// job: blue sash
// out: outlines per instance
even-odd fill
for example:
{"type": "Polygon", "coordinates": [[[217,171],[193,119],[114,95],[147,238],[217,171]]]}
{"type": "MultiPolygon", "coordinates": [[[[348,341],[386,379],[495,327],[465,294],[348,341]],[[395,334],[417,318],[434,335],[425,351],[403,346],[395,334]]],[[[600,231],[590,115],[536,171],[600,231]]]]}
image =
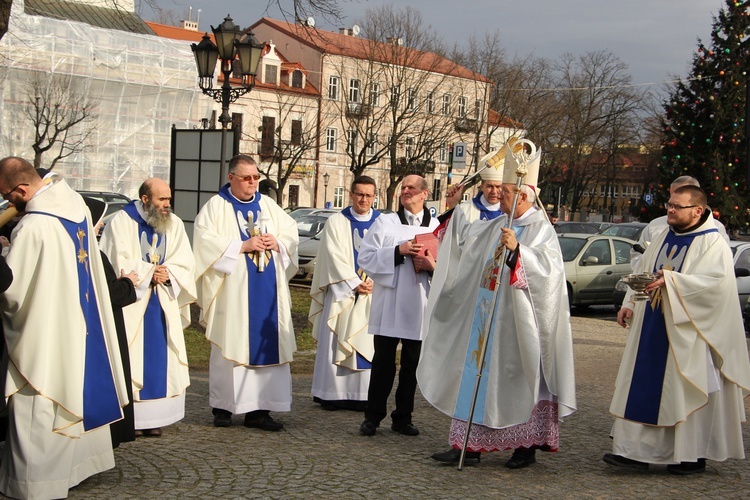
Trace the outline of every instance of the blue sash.
{"type": "Polygon", "coordinates": [[[91,250],[88,239],[86,219],[78,223],[57,217],[78,250],[75,255],[78,278],[79,304],[86,323],[86,335],[83,398],[83,423],[85,432],[121,419],[122,415],[112,372],[100,315],[97,304],[97,298],[89,266],[89,257],[91,250]]]}
{"type": "MultiPolygon", "coordinates": [[[[143,386],[139,393],[139,400],[149,400],[165,398],[167,393],[168,347],[166,318],[158,297],[156,285],[150,289],[150,295],[143,320],[143,386]]],[[[132,201],[122,209],[138,224],[138,236],[142,252],[142,260],[150,264],[163,264],[166,252],[166,235],[157,233],[139,214],[135,205],[135,201],[132,201]]]]}
{"type": "Polygon", "coordinates": [[[482,193],[480,190],[480,193],[472,199],[472,202],[476,208],[480,211],[480,220],[491,220],[496,218],[502,215],[502,211],[498,209],[499,210],[491,210],[484,206],[481,201],[482,193]]]}
{"type": "MultiPolygon", "coordinates": [[[[656,299],[654,295],[646,305],[636,357],[624,415],[625,419],[646,424],[657,425],[667,362],[669,353],[669,343],[661,300],[656,299]]],[[[653,273],[663,268],[680,272],[683,266],[685,256],[696,237],[712,232],[719,232],[714,228],[705,231],[683,235],[676,234],[670,229],[660,249],[653,268],[653,273]]]]}
{"type": "MultiPolygon", "coordinates": [[[[275,263],[272,252],[265,252],[269,259],[265,266],[264,272],[259,272],[252,253],[245,254],[244,258],[248,276],[247,291],[248,302],[247,306],[249,323],[248,327],[249,343],[249,365],[254,366],[278,365],[280,361],[279,348],[277,286],[275,263]]],[[[251,236],[248,231],[248,214],[252,213],[255,225],[260,219],[261,210],[260,201],[262,196],[258,191],[250,201],[243,202],[235,198],[229,191],[229,184],[225,184],[219,192],[219,196],[232,205],[232,209],[238,224],[238,232],[242,241],[248,240],[251,236]]]]}

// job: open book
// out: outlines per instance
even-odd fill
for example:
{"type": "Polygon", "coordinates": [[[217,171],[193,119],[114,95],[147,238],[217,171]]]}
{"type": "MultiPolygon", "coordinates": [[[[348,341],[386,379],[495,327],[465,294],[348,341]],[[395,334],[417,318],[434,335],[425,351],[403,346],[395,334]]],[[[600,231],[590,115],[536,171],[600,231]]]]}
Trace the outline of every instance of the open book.
{"type": "MultiPolygon", "coordinates": [[[[419,255],[425,256],[428,249],[433,259],[437,260],[439,240],[432,232],[427,232],[429,233],[417,234],[414,239],[414,243],[425,245],[420,249],[419,255]]],[[[418,266],[416,261],[413,261],[415,272],[420,272],[424,270],[418,266]]]]}

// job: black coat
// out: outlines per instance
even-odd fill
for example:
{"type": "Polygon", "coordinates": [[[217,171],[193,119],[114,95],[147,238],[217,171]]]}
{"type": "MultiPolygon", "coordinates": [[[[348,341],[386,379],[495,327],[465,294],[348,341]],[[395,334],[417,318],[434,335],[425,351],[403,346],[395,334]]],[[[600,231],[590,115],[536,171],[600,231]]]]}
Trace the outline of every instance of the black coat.
{"type": "Polygon", "coordinates": [[[128,279],[119,279],[117,274],[104,252],[101,252],[102,259],[108,285],[119,346],[125,378],[129,404],[123,408],[124,419],[110,425],[113,448],[117,447],[121,442],[135,441],[134,417],[131,372],[127,337],[125,327],[122,308],[137,301],[134,284],[128,279]]]}

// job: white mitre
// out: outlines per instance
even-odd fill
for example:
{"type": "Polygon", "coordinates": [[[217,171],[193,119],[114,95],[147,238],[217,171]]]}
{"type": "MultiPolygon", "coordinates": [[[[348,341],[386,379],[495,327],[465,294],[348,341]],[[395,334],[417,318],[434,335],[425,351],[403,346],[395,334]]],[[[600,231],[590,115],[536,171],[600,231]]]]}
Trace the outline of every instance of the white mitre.
{"type": "MultiPolygon", "coordinates": [[[[526,164],[527,172],[523,180],[522,184],[530,186],[538,193],[538,181],[542,148],[538,148],[532,157],[528,158],[526,164]]],[[[504,169],[502,179],[502,183],[512,184],[516,184],[517,178],[516,171],[518,167],[518,162],[513,154],[513,150],[518,151],[520,148],[513,147],[507,148],[504,163],[504,169]]]]}

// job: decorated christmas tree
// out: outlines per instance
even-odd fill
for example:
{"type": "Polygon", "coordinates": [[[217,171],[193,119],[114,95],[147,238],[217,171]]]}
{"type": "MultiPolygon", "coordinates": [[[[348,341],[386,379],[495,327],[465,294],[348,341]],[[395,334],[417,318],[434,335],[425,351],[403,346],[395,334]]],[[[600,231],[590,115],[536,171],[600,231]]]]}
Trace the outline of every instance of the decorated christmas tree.
{"type": "Polygon", "coordinates": [[[693,66],[689,77],[675,84],[668,99],[663,105],[666,112],[663,122],[664,137],[659,167],[662,181],[661,193],[666,193],[666,189],[674,178],[683,175],[690,175],[698,179],[708,195],[708,202],[715,216],[731,229],[747,229],[750,219],[750,204],[747,179],[749,154],[748,104],[750,61],[750,1],[727,0],[725,6],[714,19],[710,47],[705,46],[699,39],[697,52],[693,58],[693,66]]]}

